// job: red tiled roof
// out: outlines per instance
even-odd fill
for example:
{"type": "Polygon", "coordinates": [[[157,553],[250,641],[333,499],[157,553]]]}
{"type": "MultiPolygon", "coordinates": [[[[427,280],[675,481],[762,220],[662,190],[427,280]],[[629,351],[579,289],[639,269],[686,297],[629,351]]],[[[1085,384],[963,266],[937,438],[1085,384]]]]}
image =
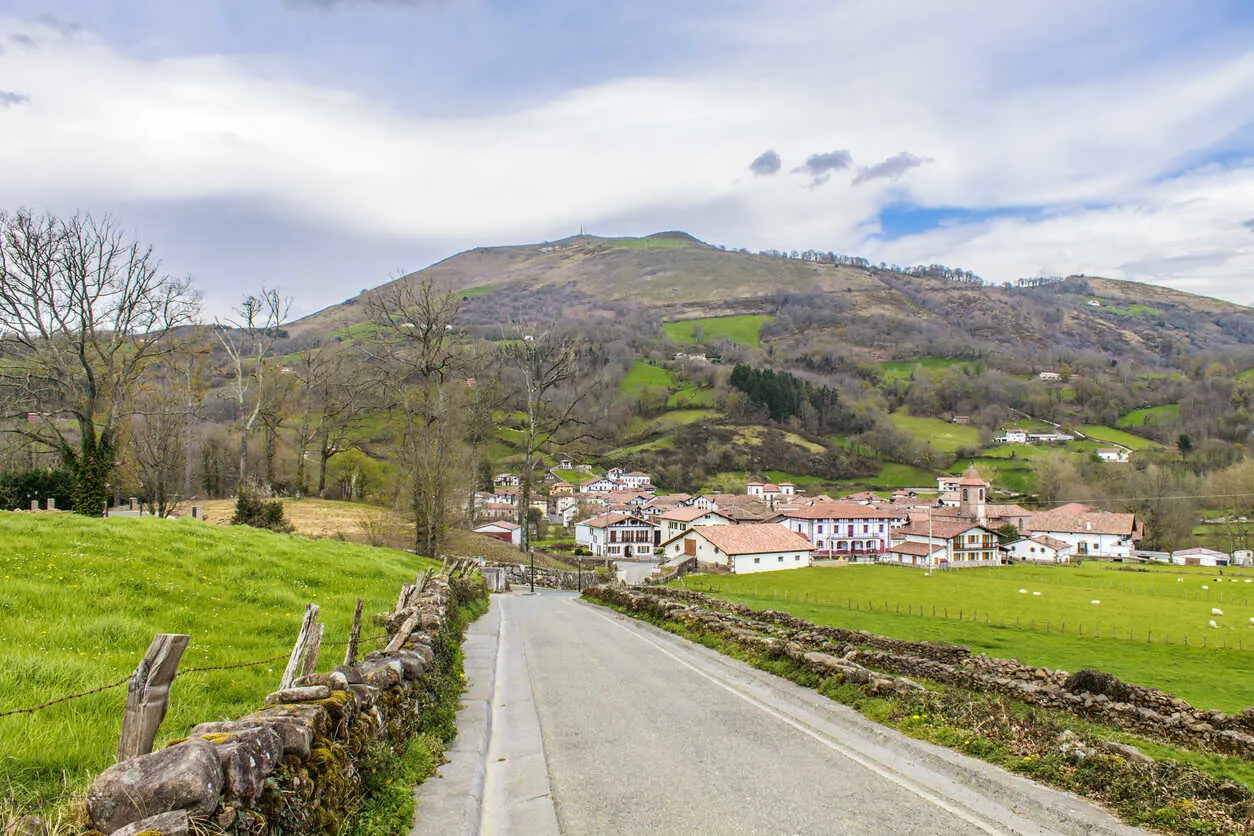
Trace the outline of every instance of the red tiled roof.
{"type": "Polygon", "coordinates": [[[652,523],[640,519],[632,515],[627,514],[611,513],[588,519],[577,524],[595,528],[603,528],[613,525],[625,522],[630,522],[642,525],[652,526],[652,523]]]}
{"type": "Polygon", "coordinates": [[[906,541],[895,544],[888,550],[893,553],[913,555],[916,556],[926,556],[943,550],[942,546],[910,541],[906,541]]]}
{"type": "Polygon", "coordinates": [[[1084,534],[1100,534],[1122,536],[1128,536],[1135,533],[1135,515],[1131,513],[1117,513],[1094,510],[1077,502],[1048,511],[1039,512],[1032,515],[1029,526],[1032,532],[1050,532],[1084,534]]]}
{"type": "Polygon", "coordinates": [[[767,523],[721,526],[696,526],[689,530],[702,536],[721,551],[729,555],[760,554],[780,552],[813,551],[814,547],[805,537],[778,524],[767,523]]]}
{"type": "Polygon", "coordinates": [[[662,514],[658,515],[658,519],[663,519],[681,522],[690,522],[708,514],[713,514],[727,518],[722,512],[703,509],[695,507],[676,507],[662,514]]]}

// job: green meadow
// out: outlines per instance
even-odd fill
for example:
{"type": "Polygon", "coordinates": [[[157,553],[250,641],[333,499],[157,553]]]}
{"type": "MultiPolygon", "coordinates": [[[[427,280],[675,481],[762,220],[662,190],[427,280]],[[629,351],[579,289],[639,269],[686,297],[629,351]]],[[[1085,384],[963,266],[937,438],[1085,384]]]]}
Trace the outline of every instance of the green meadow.
{"type": "Polygon", "coordinates": [[[763,325],[774,320],[770,315],[732,315],[727,316],[702,318],[663,323],[663,328],[668,338],[676,343],[691,344],[704,343],[714,340],[725,340],[756,348],[760,347],[760,333],[763,325]]]}
{"type": "Polygon", "coordinates": [[[1080,431],[1090,438],[1097,441],[1120,445],[1128,448],[1134,451],[1152,449],[1161,449],[1161,445],[1149,439],[1117,429],[1103,426],[1089,425],[1080,426],[1080,431]]]}
{"type": "Polygon", "coordinates": [[[1152,426],[1166,424],[1173,422],[1178,418],[1180,406],[1179,404],[1168,404],[1134,410],[1120,417],[1117,423],[1120,428],[1131,429],[1148,425],[1152,426]]]}
{"type": "Polygon", "coordinates": [[[1204,708],[1238,711],[1254,704],[1254,570],[1226,570],[1222,578],[1212,570],[1178,567],[1140,567],[1127,571],[1120,565],[1089,562],[1079,566],[1005,566],[931,573],[904,567],[866,565],[830,566],[737,576],[691,575],[678,583],[759,608],[782,609],[817,623],[864,630],[904,639],[948,642],[964,645],[976,652],[1069,671],[1090,667],[1105,670],[1133,683],[1161,688],[1204,708]],[[1223,616],[1211,615],[1212,608],[1222,609],[1223,616]]]}
{"type": "Polygon", "coordinates": [[[929,373],[943,370],[953,367],[961,367],[969,364],[969,361],[957,359],[936,357],[926,357],[910,361],[886,361],[879,364],[887,381],[900,380],[909,380],[915,375],[916,371],[929,373]]]}
{"type": "Polygon", "coordinates": [[[972,425],[963,425],[955,424],[936,418],[911,416],[902,409],[889,415],[890,420],[894,426],[918,439],[932,444],[935,448],[944,452],[952,453],[963,447],[976,448],[980,446],[978,428],[972,425]]]}
{"type": "MultiPolygon", "coordinates": [[[[330,540],[316,541],[249,528],[212,526],[198,521],[143,518],[88,519],[67,514],[28,515],[0,512],[0,636],[0,714],[119,681],[133,672],[156,632],[183,633],[191,636],[156,745],[183,735],[196,723],[235,717],[252,710],[278,685],[308,601],[319,605],[326,633],[318,669],[328,670],[341,660],[357,597],[364,599],[363,639],[375,639],[383,631],[372,615],[392,609],[401,585],[434,563],[405,553],[330,540]],[[231,670],[197,672],[191,669],[264,661],[261,665],[231,670]]],[[[92,775],[114,762],[126,693],[125,685],[35,712],[0,717],[0,777],[10,802],[21,808],[50,807],[81,790],[92,775]]],[[[378,645],[363,641],[362,653],[378,645]]]]}

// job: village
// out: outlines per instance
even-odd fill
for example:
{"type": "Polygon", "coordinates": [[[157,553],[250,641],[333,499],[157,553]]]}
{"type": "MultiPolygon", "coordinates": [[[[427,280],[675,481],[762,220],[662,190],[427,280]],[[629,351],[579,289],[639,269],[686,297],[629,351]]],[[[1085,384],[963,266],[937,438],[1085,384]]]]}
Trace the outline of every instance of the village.
{"type": "Polygon", "coordinates": [[[538,484],[527,515],[520,514],[521,477],[508,471],[494,476],[494,492],[476,494],[475,531],[523,547],[521,516],[572,533],[577,555],[588,555],[633,570],[632,577],[663,576],[670,578],[689,572],[743,574],[847,563],[885,563],[935,571],[1025,563],[1066,564],[1092,559],[1214,567],[1253,565],[1254,553],[1245,549],[1227,553],[1201,547],[1161,553],[1138,548],[1145,529],[1134,513],[1111,512],[1074,502],[1041,511],[991,501],[989,484],[973,466],[960,476],[940,476],[935,487],[900,490],[886,496],[864,491],[837,498],[824,494],[808,496],[792,483],[747,482],[744,493],[658,493],[649,474],[614,467],[602,474],[565,460],[538,484]],[[576,470],[588,478],[579,485],[561,478],[557,474],[576,470]]]}

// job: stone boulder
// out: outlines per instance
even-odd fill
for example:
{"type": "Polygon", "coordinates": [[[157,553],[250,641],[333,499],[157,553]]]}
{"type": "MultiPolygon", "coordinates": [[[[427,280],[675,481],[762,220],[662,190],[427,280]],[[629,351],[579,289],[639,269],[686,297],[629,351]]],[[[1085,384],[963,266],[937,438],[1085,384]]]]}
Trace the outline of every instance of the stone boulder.
{"type": "Polygon", "coordinates": [[[226,784],[231,798],[251,807],[260,796],[266,778],[278,764],[284,753],[283,739],[277,730],[268,726],[259,725],[251,728],[243,728],[231,733],[212,735],[208,738],[214,745],[226,779],[226,784]]]}
{"type": "Polygon", "coordinates": [[[182,810],[193,816],[207,816],[217,808],[224,781],[224,774],[214,746],[204,739],[194,738],[160,751],[125,760],[108,768],[94,781],[87,795],[88,812],[94,825],[104,833],[111,833],[136,821],[162,813],[182,810]]]}
{"type": "Polygon", "coordinates": [[[186,811],[179,810],[160,814],[134,822],[114,832],[111,836],[154,836],[158,834],[162,836],[187,836],[190,832],[190,822],[186,811]]]}

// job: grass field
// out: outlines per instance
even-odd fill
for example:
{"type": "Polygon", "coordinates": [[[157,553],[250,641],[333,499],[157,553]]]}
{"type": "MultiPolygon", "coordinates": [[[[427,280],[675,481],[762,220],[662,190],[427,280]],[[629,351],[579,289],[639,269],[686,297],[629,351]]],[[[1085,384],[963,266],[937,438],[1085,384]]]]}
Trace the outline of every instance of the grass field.
{"type": "Polygon", "coordinates": [[[1117,423],[1120,428],[1130,429],[1147,425],[1160,425],[1173,422],[1178,418],[1179,410],[1179,404],[1168,404],[1159,406],[1134,410],[1119,418],[1117,423]]]}
{"type": "Polygon", "coordinates": [[[958,359],[934,357],[927,357],[911,361],[891,361],[879,363],[886,381],[901,380],[909,380],[916,371],[931,372],[967,365],[968,361],[958,359]]]}
{"type": "MultiPolygon", "coordinates": [[[[326,630],[321,671],[339,663],[357,597],[364,598],[367,617],[393,607],[400,586],[430,562],[404,553],[331,540],[317,541],[247,528],[221,527],[194,521],[145,518],[88,519],[65,514],[28,515],[0,512],[0,576],[0,636],[0,712],[34,705],[117,681],[132,673],[157,631],[191,635],[158,742],[184,735],[194,723],[238,716],[251,710],[278,684],[307,602],[318,603],[326,630]],[[191,668],[261,661],[266,664],[234,670],[193,672],[191,668]]],[[[114,761],[126,691],[124,686],[27,714],[0,717],[0,777],[11,800],[24,807],[44,807],[80,790],[89,777],[114,761]]],[[[382,629],[370,619],[363,628],[363,637],[376,637],[382,629]]]]}
{"type": "Polygon", "coordinates": [[[963,447],[979,447],[979,431],[975,426],[953,424],[937,418],[912,416],[901,410],[888,415],[894,426],[921,440],[926,441],[941,451],[952,453],[963,447]]]}
{"type": "Polygon", "coordinates": [[[711,591],[758,608],[783,609],[818,623],[843,626],[911,640],[945,641],[969,646],[973,651],[1069,671],[1092,667],[1106,670],[1130,682],[1163,688],[1201,707],[1237,711],[1254,704],[1249,683],[1254,682],[1254,594],[1254,571],[1225,570],[1223,582],[1216,583],[1212,571],[1157,566],[1145,571],[1120,571],[1117,565],[1089,563],[1076,567],[1037,567],[1021,565],[926,574],[919,570],[888,566],[836,566],[737,576],[689,576],[681,582],[685,587],[711,591]],[[1221,608],[1224,616],[1211,616],[1211,607],[1221,608]],[[1212,618],[1221,626],[1217,629],[1207,627],[1212,618]]]}
{"type": "Polygon", "coordinates": [[[1081,432],[1095,440],[1124,446],[1134,451],[1152,449],[1161,449],[1161,445],[1153,441],[1118,429],[1103,426],[1085,425],[1080,427],[1081,432]]]}
{"type": "Polygon", "coordinates": [[[640,361],[636,361],[625,377],[620,388],[620,395],[629,398],[638,398],[648,389],[660,389],[669,392],[675,385],[674,374],[669,370],[640,361]]]}
{"type": "Polygon", "coordinates": [[[763,325],[774,320],[773,316],[763,315],[734,315],[728,316],[703,318],[663,323],[663,328],[668,338],[674,342],[687,344],[702,343],[721,339],[756,348],[760,347],[760,333],[763,325]],[[699,327],[701,331],[700,339],[696,334],[699,327]]]}
{"type": "Polygon", "coordinates": [[[928,471],[908,465],[893,463],[884,463],[878,474],[864,478],[843,480],[836,484],[840,489],[851,490],[863,489],[885,491],[907,488],[925,488],[934,489],[936,485],[936,476],[928,471]]]}

